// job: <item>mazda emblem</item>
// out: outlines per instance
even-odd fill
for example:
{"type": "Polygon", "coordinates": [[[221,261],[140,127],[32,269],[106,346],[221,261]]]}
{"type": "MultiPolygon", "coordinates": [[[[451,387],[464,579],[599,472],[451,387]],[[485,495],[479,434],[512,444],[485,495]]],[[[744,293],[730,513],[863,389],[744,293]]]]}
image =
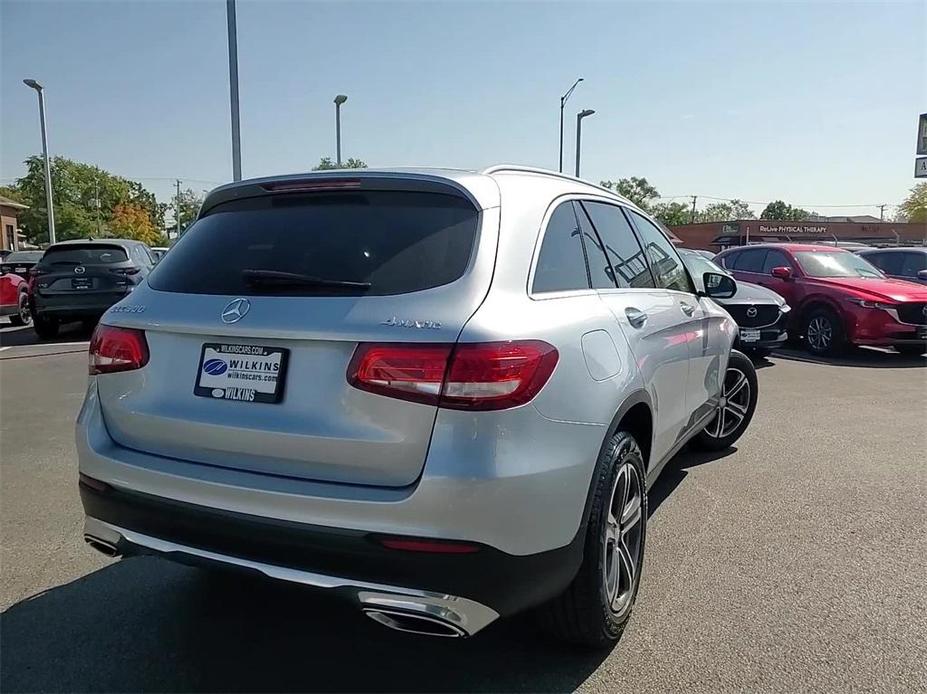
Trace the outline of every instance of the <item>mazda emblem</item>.
{"type": "Polygon", "coordinates": [[[757,316],[758,312],[757,308],[754,306],[749,307],[746,312],[747,317],[751,318],[755,318],[757,316]]]}
{"type": "Polygon", "coordinates": [[[223,322],[228,324],[235,323],[242,319],[250,311],[250,301],[245,298],[237,298],[228,303],[223,310],[221,314],[221,318],[223,322]]]}
{"type": "Polygon", "coordinates": [[[84,274],[86,269],[82,266],[76,266],[73,271],[77,274],[84,274]]]}

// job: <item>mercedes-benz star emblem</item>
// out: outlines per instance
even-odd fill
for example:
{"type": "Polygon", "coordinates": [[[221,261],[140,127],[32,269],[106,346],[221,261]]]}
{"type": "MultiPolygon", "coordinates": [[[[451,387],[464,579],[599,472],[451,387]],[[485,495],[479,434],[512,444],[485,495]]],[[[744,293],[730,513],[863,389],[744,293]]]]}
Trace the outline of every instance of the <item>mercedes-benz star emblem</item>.
{"type": "Polygon", "coordinates": [[[84,274],[86,269],[82,266],[76,266],[73,271],[77,274],[84,274]]]}
{"type": "Polygon", "coordinates": [[[223,310],[221,314],[222,321],[229,324],[234,323],[242,319],[250,311],[250,301],[245,298],[237,298],[228,303],[223,310]]]}
{"type": "Polygon", "coordinates": [[[757,316],[758,312],[757,308],[754,306],[749,307],[746,312],[747,317],[751,318],[755,318],[757,316]]]}

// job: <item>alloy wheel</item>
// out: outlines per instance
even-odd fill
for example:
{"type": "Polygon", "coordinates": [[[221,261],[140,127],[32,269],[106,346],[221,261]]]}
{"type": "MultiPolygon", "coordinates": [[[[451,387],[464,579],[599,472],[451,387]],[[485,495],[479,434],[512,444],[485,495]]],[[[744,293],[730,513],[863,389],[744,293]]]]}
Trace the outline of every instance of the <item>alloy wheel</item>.
{"type": "Polygon", "coordinates": [[[833,329],[829,320],[823,316],[816,316],[808,324],[806,337],[809,345],[814,351],[825,352],[833,341],[833,329]]]}
{"type": "Polygon", "coordinates": [[[629,461],[621,464],[616,476],[608,508],[604,540],[605,546],[604,579],[607,602],[614,613],[621,614],[628,609],[634,594],[642,545],[643,519],[642,515],[643,485],[636,468],[629,461]]]}
{"type": "Polygon", "coordinates": [[[746,375],[739,369],[731,367],[727,369],[722,390],[722,396],[716,411],[716,416],[704,431],[713,438],[725,438],[737,429],[747,416],[750,407],[751,387],[746,375]]]}
{"type": "Polygon", "coordinates": [[[22,296],[19,301],[19,317],[23,325],[28,325],[31,321],[31,315],[28,304],[28,299],[24,296],[22,296]]]}

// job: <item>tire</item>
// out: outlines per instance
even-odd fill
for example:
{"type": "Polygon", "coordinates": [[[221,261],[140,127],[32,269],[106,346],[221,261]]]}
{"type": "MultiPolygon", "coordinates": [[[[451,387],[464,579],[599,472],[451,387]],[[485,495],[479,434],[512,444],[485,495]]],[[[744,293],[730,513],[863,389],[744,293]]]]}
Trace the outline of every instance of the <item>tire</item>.
{"type": "Polygon", "coordinates": [[[33,316],[33,328],[40,339],[47,340],[57,337],[59,330],[59,324],[56,320],[42,318],[38,316],[33,316]]]}
{"type": "Polygon", "coordinates": [[[717,407],[716,415],[703,430],[692,439],[693,446],[702,450],[715,451],[725,450],[740,438],[751,422],[757,404],[758,388],[755,368],[751,360],[741,352],[732,350],[725,375],[721,404],[717,407]],[[737,423],[731,428],[733,422],[737,423]]]}
{"type": "Polygon", "coordinates": [[[28,303],[28,296],[26,292],[22,291],[19,292],[18,305],[19,310],[17,314],[12,315],[10,318],[12,325],[17,326],[22,326],[30,324],[32,320],[32,318],[28,303]]]}
{"type": "Polygon", "coordinates": [[[639,587],[646,534],[647,512],[647,495],[644,462],[639,446],[630,433],[619,430],[611,438],[597,462],[593,480],[591,509],[585,532],[584,558],[576,576],[565,592],[542,607],[540,613],[542,624],[549,633],[562,640],[587,648],[608,648],[619,640],[629,620],[639,587]]]}
{"type": "Polygon", "coordinates": [[[927,344],[904,344],[900,345],[895,345],[895,349],[901,354],[911,356],[920,356],[927,353],[927,344]]]}
{"type": "Polygon", "coordinates": [[[806,349],[813,354],[821,356],[831,356],[838,355],[846,349],[846,339],[842,320],[833,310],[827,307],[819,307],[811,310],[807,315],[803,323],[803,334],[806,349]]]}

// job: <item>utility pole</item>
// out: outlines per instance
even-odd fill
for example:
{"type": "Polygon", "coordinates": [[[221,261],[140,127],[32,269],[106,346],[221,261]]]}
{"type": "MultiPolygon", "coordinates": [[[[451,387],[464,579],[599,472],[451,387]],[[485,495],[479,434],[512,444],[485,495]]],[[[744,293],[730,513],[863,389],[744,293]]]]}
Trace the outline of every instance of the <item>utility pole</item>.
{"type": "Polygon", "coordinates": [[[694,224],[696,216],[696,206],[697,196],[693,195],[692,198],[692,204],[690,218],[690,224],[694,224]]]}
{"type": "Polygon", "coordinates": [[[95,195],[96,221],[97,231],[98,237],[102,237],[101,223],[100,219],[100,215],[101,203],[99,193],[99,180],[95,178],[95,195]]]}
{"type": "Polygon", "coordinates": [[[884,221],[884,210],[886,206],[886,204],[882,204],[879,206],[880,212],[880,221],[884,221]]]}
{"type": "Polygon", "coordinates": [[[232,148],[233,181],[241,181],[241,156],[240,133],[239,100],[237,38],[237,28],[235,0],[227,0],[227,19],[229,63],[230,98],[232,148]]]}
{"type": "Polygon", "coordinates": [[[177,238],[179,238],[181,233],[181,209],[180,205],[181,199],[181,192],[180,190],[181,182],[178,178],[176,181],[176,197],[175,210],[176,208],[175,217],[177,238]]]}

